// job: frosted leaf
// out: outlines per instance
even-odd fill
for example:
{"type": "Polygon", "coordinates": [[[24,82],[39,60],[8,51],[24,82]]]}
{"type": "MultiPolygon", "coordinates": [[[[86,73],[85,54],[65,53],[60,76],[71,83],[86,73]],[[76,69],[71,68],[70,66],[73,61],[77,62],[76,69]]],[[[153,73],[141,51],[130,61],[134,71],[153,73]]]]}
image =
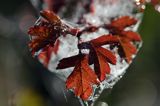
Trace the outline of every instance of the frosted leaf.
{"type": "MultiPolygon", "coordinates": [[[[94,0],[93,7],[94,5],[94,13],[88,12],[82,6],[83,3],[89,3],[90,0],[76,0],[76,1],[72,0],[66,0],[67,4],[62,7],[57,14],[58,14],[63,18],[63,22],[65,22],[69,25],[81,29],[85,28],[89,25],[97,26],[105,24],[109,24],[113,18],[117,18],[123,16],[130,16],[134,17],[138,19],[138,23],[132,27],[129,27],[129,30],[136,31],[137,31],[138,28],[141,21],[142,15],[142,13],[135,13],[136,8],[135,1],[133,0],[94,0]],[[85,20],[85,23],[81,22],[80,24],[77,24],[79,19],[83,17],[83,20],[85,20]],[[74,10],[67,9],[67,7],[73,5],[74,10]],[[74,1],[75,5],[71,3],[74,1]],[[67,12],[70,15],[66,15],[67,12]]],[[[56,69],[57,65],[61,59],[72,56],[76,55],[80,52],[77,46],[78,45],[78,41],[77,37],[68,34],[65,36],[61,36],[58,38],[60,42],[59,47],[59,48],[56,54],[52,52],[51,58],[47,67],[50,71],[54,73],[60,78],[65,81],[72,72],[73,71],[73,67],[59,70],[61,69],[56,69]]],[[[116,53],[117,60],[117,64],[113,65],[109,64],[111,68],[111,73],[108,75],[106,75],[106,80],[105,80],[98,86],[93,85],[94,92],[88,101],[84,101],[80,100],[82,104],[87,106],[92,104],[100,95],[104,89],[108,89],[113,87],[116,83],[116,82],[122,78],[130,64],[129,64],[120,57],[116,51],[117,51],[116,47],[115,49],[111,50],[116,53]]],[[[96,31],[91,33],[84,33],[80,36],[80,40],[83,42],[89,41],[96,38],[100,37],[101,35],[105,35],[109,34],[109,31],[105,28],[100,28],[96,31]]],[[[89,52],[87,49],[80,51],[86,54],[89,52]]],[[[140,48],[142,43],[141,42],[137,44],[138,49],[140,48]]],[[[106,44],[105,48],[110,49],[106,44]]],[[[133,58],[136,56],[134,54],[133,58]]],[[[42,64],[44,63],[41,60],[42,64]]]]}

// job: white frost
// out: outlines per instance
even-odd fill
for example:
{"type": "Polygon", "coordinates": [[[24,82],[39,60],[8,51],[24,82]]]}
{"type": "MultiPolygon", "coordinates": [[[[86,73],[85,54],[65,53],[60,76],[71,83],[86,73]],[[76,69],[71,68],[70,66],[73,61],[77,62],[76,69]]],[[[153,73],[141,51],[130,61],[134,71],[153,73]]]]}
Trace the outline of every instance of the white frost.
{"type": "MultiPolygon", "coordinates": [[[[105,23],[110,23],[111,18],[123,16],[128,15],[139,19],[139,20],[138,24],[131,28],[129,29],[136,31],[139,25],[140,20],[139,15],[133,13],[135,7],[134,0],[95,0],[94,7],[95,5],[95,12],[94,14],[90,13],[87,13],[82,16],[87,20],[88,24],[89,23],[96,26],[99,25],[101,25],[105,23]]],[[[60,47],[57,55],[53,54],[48,67],[49,70],[55,73],[62,79],[63,79],[65,82],[67,78],[73,70],[73,67],[71,68],[61,70],[57,70],[56,67],[58,63],[58,61],[62,59],[63,58],[73,56],[78,54],[78,47],[77,49],[78,40],[76,37],[69,35],[65,36],[67,37],[63,37],[63,36],[59,38],[60,42],[60,47]]],[[[116,54],[117,58],[117,62],[118,61],[116,65],[111,65],[110,63],[111,70],[111,74],[106,76],[107,79],[101,83],[100,89],[98,89],[100,87],[94,86],[95,92],[97,88],[100,94],[104,89],[105,89],[113,87],[114,84],[122,77],[129,65],[129,64],[120,58],[118,54],[116,54]]],[[[83,42],[91,40],[96,38],[102,35],[107,34],[108,34],[108,30],[101,28],[96,32],[92,33],[88,34],[89,33],[84,33],[81,37],[81,39],[83,42]]],[[[77,9],[81,7],[79,6],[75,7],[78,8],[75,10],[80,10],[72,14],[76,16],[73,19],[73,23],[77,14],[81,13],[81,11],[79,11],[84,9],[77,9]]],[[[96,94],[89,99],[92,101],[94,101],[97,97],[95,96],[96,94]]]]}

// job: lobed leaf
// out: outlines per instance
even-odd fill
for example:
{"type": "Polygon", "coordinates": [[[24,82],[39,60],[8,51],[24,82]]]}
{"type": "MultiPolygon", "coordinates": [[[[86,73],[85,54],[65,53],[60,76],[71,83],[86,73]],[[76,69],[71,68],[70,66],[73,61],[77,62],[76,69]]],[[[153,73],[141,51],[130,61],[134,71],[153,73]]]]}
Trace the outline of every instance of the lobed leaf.
{"type": "Polygon", "coordinates": [[[122,30],[127,27],[133,25],[137,23],[137,20],[136,19],[129,16],[123,16],[115,20],[113,20],[109,26],[116,28],[120,30],[122,30]]]}
{"type": "Polygon", "coordinates": [[[141,37],[140,36],[137,32],[129,31],[124,31],[122,32],[122,36],[123,36],[130,40],[131,41],[141,41],[141,37]]]}
{"type": "Polygon", "coordinates": [[[57,69],[63,69],[71,67],[74,67],[77,63],[82,57],[82,55],[77,55],[75,56],[70,57],[66,58],[63,58],[63,59],[59,61],[59,63],[57,67],[57,69]]]}
{"type": "Polygon", "coordinates": [[[130,63],[132,59],[132,55],[135,54],[136,54],[137,50],[135,46],[132,44],[131,43],[128,39],[122,38],[120,38],[120,42],[121,48],[119,48],[120,51],[118,52],[122,52],[123,50],[123,53],[120,53],[122,57],[124,57],[127,62],[130,63]]]}
{"type": "Polygon", "coordinates": [[[91,95],[93,91],[92,90],[92,86],[93,84],[97,84],[99,83],[97,79],[97,77],[93,70],[89,67],[88,61],[88,57],[87,55],[85,56],[79,56],[81,57],[78,61],[73,71],[69,77],[68,78],[66,82],[66,85],[67,89],[73,89],[75,93],[75,95],[80,97],[84,100],[88,100],[88,99],[91,95]]]}
{"type": "Polygon", "coordinates": [[[99,46],[97,47],[102,46],[108,44],[118,43],[119,41],[117,37],[116,36],[112,36],[111,34],[109,35],[102,35],[102,36],[97,38],[90,41],[94,46],[99,46]]]}
{"type": "Polygon", "coordinates": [[[110,67],[108,63],[107,63],[105,58],[96,50],[95,49],[95,53],[96,55],[94,59],[94,69],[100,81],[101,81],[105,80],[106,76],[106,74],[109,74],[110,72],[110,67]]]}
{"type": "Polygon", "coordinates": [[[55,25],[59,25],[60,26],[61,25],[61,21],[60,17],[56,15],[53,11],[44,10],[40,12],[40,15],[44,18],[50,22],[55,25]]]}

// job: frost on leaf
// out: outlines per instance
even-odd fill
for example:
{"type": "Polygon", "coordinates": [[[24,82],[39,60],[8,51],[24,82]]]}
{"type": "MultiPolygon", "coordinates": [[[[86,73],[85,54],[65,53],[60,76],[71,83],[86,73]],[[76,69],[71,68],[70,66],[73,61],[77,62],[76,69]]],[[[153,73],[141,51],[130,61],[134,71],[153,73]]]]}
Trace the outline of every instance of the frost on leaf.
{"type": "Polygon", "coordinates": [[[33,38],[30,42],[29,45],[30,49],[31,47],[32,53],[34,53],[45,47],[47,45],[53,43],[53,45],[56,39],[52,34],[53,34],[52,29],[49,28],[44,26],[33,26],[35,27],[31,27],[28,32],[33,38]],[[51,41],[50,39],[55,39],[51,41]]]}
{"type": "Polygon", "coordinates": [[[64,23],[61,22],[61,20],[54,12],[50,11],[41,11],[40,14],[43,18],[40,18],[34,26],[29,29],[28,33],[31,37],[31,41],[29,42],[29,46],[31,50],[33,57],[37,52],[39,60],[43,62],[44,64],[44,66],[48,66],[48,64],[51,58],[52,53],[53,53],[57,54],[60,43],[61,42],[57,39],[62,35],[64,36],[68,34],[73,34],[77,33],[77,30],[71,28],[64,23]]]}
{"type": "Polygon", "coordinates": [[[125,30],[123,29],[129,26],[133,25],[137,23],[137,20],[134,18],[128,17],[130,16],[123,16],[117,19],[112,21],[108,28],[113,28],[113,32],[115,30],[116,32],[116,30],[118,31],[125,30]]]}
{"type": "MultiPolygon", "coordinates": [[[[90,52],[87,58],[90,57],[88,61],[88,58],[86,61],[86,56],[84,56],[81,54],[74,56],[62,59],[59,63],[57,67],[57,69],[62,69],[71,67],[75,66],[75,67],[71,75],[67,79],[66,85],[68,86],[68,82],[73,83],[74,83],[74,80],[76,80],[77,75],[75,71],[81,71],[80,69],[87,69],[91,71],[87,71],[86,75],[87,73],[88,75],[92,74],[95,78],[95,76],[101,81],[105,80],[106,76],[106,74],[110,74],[110,68],[109,63],[114,64],[115,66],[116,62],[116,56],[110,51],[100,46],[102,46],[106,44],[110,44],[118,42],[118,38],[110,35],[102,35],[104,36],[95,39],[88,42],[83,42],[83,43],[79,45],[79,49],[82,49],[84,47],[86,48],[87,46],[90,51],[90,52]],[[94,65],[94,70],[92,70],[89,65],[90,64],[94,64],[94,65]],[[94,71],[95,69],[95,74],[93,75],[94,71]],[[82,67],[84,68],[79,68],[82,67]],[[84,60],[85,58],[85,62],[84,60]],[[85,68],[84,67],[85,65],[85,68]]],[[[76,93],[78,92],[75,89],[75,94],[79,96],[81,95],[76,93]]],[[[85,97],[85,99],[89,99],[87,98],[86,97],[88,97],[92,94],[86,94],[89,95],[85,97]]],[[[83,76],[78,76],[81,77],[83,80],[83,76]]],[[[83,99],[84,99],[83,95],[82,98],[83,99]]],[[[91,86],[93,85],[88,84],[91,86]]],[[[66,87],[69,88],[71,87],[66,87]]],[[[72,86],[71,88],[73,88],[72,86]]]]}
{"type": "Polygon", "coordinates": [[[97,48],[95,48],[95,52],[94,50],[95,54],[94,52],[95,56],[93,57],[94,59],[93,58],[94,67],[95,71],[100,80],[101,81],[105,80],[106,76],[106,74],[110,74],[110,67],[108,63],[107,62],[108,57],[111,58],[113,58],[109,60],[114,61],[116,60],[116,57],[113,55],[110,56],[110,57],[107,55],[112,53],[106,49],[105,49],[101,47],[97,48]],[[106,55],[108,56],[105,56],[106,55]]]}
{"type": "Polygon", "coordinates": [[[124,59],[125,57],[125,59],[129,64],[131,62],[133,54],[136,54],[137,50],[137,48],[132,44],[131,43],[128,39],[121,37],[119,39],[120,42],[119,53],[124,59]]]}
{"type": "Polygon", "coordinates": [[[109,44],[113,44],[118,43],[118,37],[114,36],[113,37],[110,33],[109,35],[103,35],[97,38],[90,41],[93,45],[97,47],[109,44]]]}
{"type": "Polygon", "coordinates": [[[119,48],[119,53],[121,57],[125,58],[125,60],[129,63],[131,62],[132,58],[133,55],[136,54],[137,51],[135,45],[133,45],[133,42],[137,41],[140,42],[141,40],[141,39],[140,35],[136,32],[134,32],[130,30],[126,30],[127,27],[131,27],[131,26],[136,24],[137,22],[138,21],[134,18],[132,18],[128,16],[124,16],[119,18],[115,20],[114,20],[108,25],[107,26],[107,27],[109,30],[111,34],[112,32],[113,36],[117,36],[119,40],[120,45],[119,48]]]}
{"type": "Polygon", "coordinates": [[[54,45],[54,44],[58,37],[61,37],[59,36],[73,33],[73,29],[68,26],[64,23],[61,22],[61,20],[54,12],[50,11],[42,11],[40,12],[41,16],[45,19],[42,19],[38,20],[37,24],[30,28],[28,32],[29,35],[31,35],[31,39],[32,39],[30,43],[29,42],[29,46],[34,54],[36,52],[43,48],[49,44],[54,45]]]}
{"type": "MultiPolygon", "coordinates": [[[[132,61],[137,52],[139,48],[141,43],[141,39],[140,35],[136,31],[136,26],[140,22],[139,13],[135,13],[136,7],[135,2],[130,0],[97,0],[81,1],[77,0],[73,6],[75,8],[73,12],[66,7],[70,6],[69,2],[56,12],[57,14],[51,11],[46,10],[40,12],[41,17],[37,21],[34,26],[29,29],[29,33],[31,40],[29,44],[32,54],[38,58],[40,62],[44,65],[51,71],[57,74],[60,78],[66,82],[66,87],[75,93],[75,95],[79,97],[85,101],[95,101],[99,95],[104,89],[111,88],[120,78],[124,74],[126,69],[132,61]],[[63,19],[59,18],[63,16],[63,19]]],[[[145,0],[140,0],[141,4],[145,3],[145,0]]]]}
{"type": "Polygon", "coordinates": [[[61,18],[60,20],[59,16],[57,16],[54,12],[50,11],[42,11],[41,10],[40,15],[54,25],[60,26],[61,24],[61,18]]]}
{"type": "Polygon", "coordinates": [[[90,41],[92,46],[92,48],[90,54],[94,65],[94,69],[100,81],[101,81],[105,80],[106,76],[106,74],[110,74],[110,69],[111,71],[109,64],[110,63],[115,65],[116,63],[116,56],[110,51],[100,46],[107,44],[111,44],[119,41],[118,40],[116,37],[108,35],[104,35],[96,39],[90,41]]]}
{"type": "MultiPolygon", "coordinates": [[[[80,97],[84,100],[88,100],[88,99],[92,94],[92,86],[93,84],[97,84],[99,83],[97,79],[97,77],[93,70],[90,67],[88,63],[88,56],[86,55],[78,55],[77,58],[79,60],[73,60],[76,61],[75,67],[73,71],[68,78],[66,82],[66,87],[69,89],[73,89],[75,94],[75,95],[80,97]]],[[[75,56],[74,58],[76,59],[75,56]]],[[[70,62],[72,61],[67,61],[70,62]]],[[[63,61],[65,61],[64,59],[63,61]]]]}

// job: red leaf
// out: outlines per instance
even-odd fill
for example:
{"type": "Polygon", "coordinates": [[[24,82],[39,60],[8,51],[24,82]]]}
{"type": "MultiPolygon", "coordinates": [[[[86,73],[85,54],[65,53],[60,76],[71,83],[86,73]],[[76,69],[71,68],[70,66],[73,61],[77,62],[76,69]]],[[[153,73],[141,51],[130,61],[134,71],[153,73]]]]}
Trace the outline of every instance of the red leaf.
{"type": "MultiPolygon", "coordinates": [[[[100,81],[103,81],[105,78],[106,74],[109,74],[110,72],[110,67],[108,63],[108,62],[112,64],[116,64],[116,56],[110,51],[100,46],[107,44],[114,43],[120,42],[119,41],[118,37],[109,35],[106,35],[102,36],[93,40],[92,39],[89,43],[87,41],[87,43],[83,43],[84,48],[85,47],[90,47],[88,49],[92,50],[91,51],[89,55],[89,57],[91,57],[89,61],[89,64],[94,64],[95,68],[93,69],[95,70],[98,77],[100,81]],[[89,46],[88,44],[89,44],[91,45],[89,46]]],[[[62,69],[70,67],[75,66],[81,57],[80,56],[82,55],[78,55],[74,56],[67,58],[62,59],[58,65],[57,69],[62,69]]]]}
{"type": "MultiPolygon", "coordinates": [[[[42,17],[46,19],[48,21],[40,20],[39,19],[38,24],[33,27],[30,28],[28,32],[29,35],[31,35],[31,40],[29,44],[29,46],[33,55],[41,49],[45,48],[48,45],[56,45],[54,44],[58,37],[61,35],[65,36],[65,35],[69,34],[76,35],[78,33],[78,29],[71,28],[67,25],[65,23],[61,23],[61,19],[53,12],[51,11],[47,11],[47,10],[45,11],[41,11],[41,13],[40,13],[42,17]]],[[[55,50],[56,52],[56,48],[55,46],[55,50]]]]}
{"type": "Polygon", "coordinates": [[[53,36],[54,32],[52,29],[52,28],[45,26],[33,26],[35,27],[31,27],[28,32],[28,35],[29,33],[32,37],[32,40],[30,41],[29,46],[31,49],[31,50],[33,53],[33,55],[35,51],[36,52],[50,44],[54,45],[55,42],[58,37],[59,36],[53,36]]]}
{"type": "Polygon", "coordinates": [[[116,36],[108,35],[102,35],[102,36],[97,38],[90,41],[94,46],[100,46],[108,44],[117,43],[119,42],[118,38],[116,36]]]}
{"type": "Polygon", "coordinates": [[[102,47],[96,47],[93,45],[92,44],[93,48],[93,52],[90,52],[93,54],[91,54],[93,59],[94,69],[100,81],[101,81],[105,80],[106,76],[106,74],[110,74],[110,67],[108,63],[108,62],[112,64],[116,64],[116,56],[110,51],[102,47]]]}
{"type": "Polygon", "coordinates": [[[112,64],[114,64],[115,66],[116,62],[116,56],[110,51],[102,47],[98,47],[97,50],[106,60],[112,64]]]}
{"type": "Polygon", "coordinates": [[[131,43],[129,40],[122,37],[121,36],[120,41],[121,48],[119,48],[119,51],[122,57],[124,57],[127,62],[130,63],[132,59],[132,55],[135,54],[136,54],[137,50],[135,46],[132,44],[131,43]],[[123,52],[123,53],[122,54],[122,52],[123,52]]]}
{"type": "Polygon", "coordinates": [[[82,55],[75,55],[77,56],[67,57],[69,58],[64,58],[61,60],[60,61],[57,67],[57,69],[63,69],[71,67],[73,67],[77,64],[77,60],[78,62],[82,57],[82,55]]]}
{"type": "Polygon", "coordinates": [[[137,23],[137,20],[134,18],[132,18],[128,16],[124,16],[122,17],[121,17],[115,20],[113,20],[109,26],[116,28],[120,30],[122,30],[127,27],[133,25],[137,23]]]}
{"type": "Polygon", "coordinates": [[[41,11],[40,14],[41,16],[50,22],[55,25],[61,25],[61,18],[60,20],[59,16],[56,15],[53,11],[45,10],[43,11],[41,11]]]}
{"type": "Polygon", "coordinates": [[[116,36],[108,35],[104,35],[102,36],[97,38],[90,41],[90,42],[92,46],[91,50],[90,55],[92,55],[94,67],[94,69],[100,81],[101,81],[105,80],[106,76],[106,74],[109,74],[110,72],[110,67],[108,63],[108,62],[112,64],[116,64],[116,56],[110,51],[100,46],[102,46],[108,44],[118,43],[119,41],[118,37],[116,36]]]}
{"type": "MultiPolygon", "coordinates": [[[[95,70],[97,75],[101,82],[102,81],[105,79],[106,74],[109,74],[110,72],[110,67],[108,63],[108,62],[112,64],[116,64],[116,56],[110,51],[100,46],[102,45],[109,44],[113,42],[116,43],[114,42],[119,42],[119,41],[118,37],[109,35],[105,35],[103,36],[90,41],[89,43],[87,42],[82,44],[81,46],[88,47],[91,51],[89,55],[90,58],[89,63],[90,64],[94,64],[95,68],[93,69],[95,70]]],[[[80,56],[82,55],[78,55],[74,56],[67,58],[62,59],[58,65],[57,69],[62,69],[70,67],[75,66],[81,57],[80,56]]]]}
{"type": "Polygon", "coordinates": [[[105,80],[106,76],[106,74],[109,74],[110,72],[110,67],[105,58],[101,55],[99,51],[95,50],[95,55],[96,53],[94,60],[94,69],[100,81],[101,81],[105,80]]]}
{"type": "Polygon", "coordinates": [[[67,89],[73,89],[76,95],[77,96],[81,97],[84,100],[88,100],[89,96],[90,97],[92,93],[92,85],[94,84],[98,84],[99,82],[97,81],[97,77],[93,70],[89,67],[88,60],[88,56],[79,56],[81,57],[78,61],[73,71],[68,78],[66,82],[66,85],[67,89]]]}
{"type": "Polygon", "coordinates": [[[30,35],[35,37],[30,41],[29,46],[32,50],[33,51],[37,51],[41,48],[42,48],[49,43],[45,42],[44,43],[45,39],[47,39],[49,35],[49,31],[48,28],[41,26],[33,26],[35,27],[31,27],[28,32],[29,36],[30,35]]]}
{"type": "Polygon", "coordinates": [[[47,37],[49,33],[49,29],[47,27],[43,26],[33,26],[35,27],[31,27],[28,32],[29,35],[33,36],[46,37],[47,37]]]}
{"type": "Polygon", "coordinates": [[[141,41],[141,38],[139,34],[135,32],[131,31],[124,31],[122,32],[122,36],[123,36],[130,40],[131,41],[141,41]]]}
{"type": "Polygon", "coordinates": [[[141,41],[141,38],[139,34],[130,30],[126,31],[125,32],[125,28],[130,27],[132,25],[136,24],[137,22],[138,21],[134,18],[132,18],[128,16],[124,16],[120,18],[118,18],[118,19],[111,22],[112,23],[108,25],[108,28],[110,32],[114,35],[116,35],[124,37],[130,40],[131,41],[141,41]]]}
{"type": "Polygon", "coordinates": [[[138,41],[139,43],[141,40],[141,38],[139,34],[130,30],[126,31],[125,32],[125,28],[130,27],[132,25],[136,24],[137,22],[138,21],[134,18],[132,18],[128,16],[124,16],[122,17],[121,17],[117,19],[112,21],[111,24],[107,25],[108,28],[110,32],[119,38],[120,47],[118,48],[120,56],[124,58],[125,58],[125,60],[129,63],[130,63],[132,59],[132,55],[136,53],[137,49],[132,42],[138,41]]]}

